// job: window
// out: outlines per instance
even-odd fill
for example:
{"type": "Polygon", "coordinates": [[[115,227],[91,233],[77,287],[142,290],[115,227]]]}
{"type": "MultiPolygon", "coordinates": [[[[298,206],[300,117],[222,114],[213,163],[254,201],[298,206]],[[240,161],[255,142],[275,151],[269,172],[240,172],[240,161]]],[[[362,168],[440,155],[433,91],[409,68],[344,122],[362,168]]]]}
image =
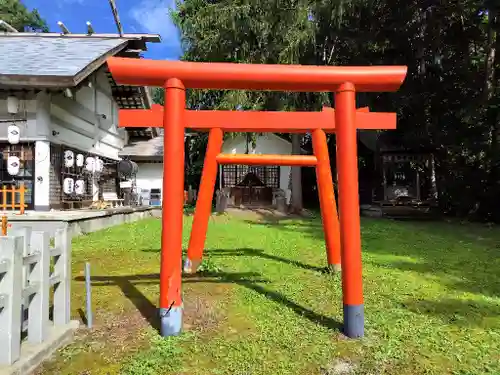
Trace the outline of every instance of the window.
{"type": "MultiPolygon", "coordinates": [[[[27,206],[26,209],[33,209],[34,199],[34,159],[34,145],[32,144],[22,143],[14,145],[4,143],[0,145],[1,149],[0,158],[0,188],[4,186],[8,188],[13,187],[19,188],[23,184],[25,188],[24,199],[27,206]],[[7,166],[7,162],[9,155],[16,156],[19,158],[19,172],[15,175],[10,175],[7,166]]],[[[11,203],[13,198],[11,193],[7,193],[5,200],[2,193],[0,199],[0,203],[3,203],[4,199],[9,205],[11,203]]],[[[14,199],[16,203],[20,203],[20,197],[19,193],[16,193],[14,199]]]]}
{"type": "Polygon", "coordinates": [[[280,166],[257,166],[235,165],[223,165],[223,187],[234,187],[242,181],[249,172],[253,172],[266,187],[279,188],[279,184],[280,166]]]}

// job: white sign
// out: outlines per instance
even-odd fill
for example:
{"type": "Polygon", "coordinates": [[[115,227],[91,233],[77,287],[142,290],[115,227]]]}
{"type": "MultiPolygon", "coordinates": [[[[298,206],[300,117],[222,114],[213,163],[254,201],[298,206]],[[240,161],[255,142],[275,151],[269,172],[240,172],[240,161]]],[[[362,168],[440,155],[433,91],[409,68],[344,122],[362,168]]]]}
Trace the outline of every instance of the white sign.
{"type": "Polygon", "coordinates": [[[132,181],[120,181],[120,188],[131,188],[132,186],[132,181]]]}

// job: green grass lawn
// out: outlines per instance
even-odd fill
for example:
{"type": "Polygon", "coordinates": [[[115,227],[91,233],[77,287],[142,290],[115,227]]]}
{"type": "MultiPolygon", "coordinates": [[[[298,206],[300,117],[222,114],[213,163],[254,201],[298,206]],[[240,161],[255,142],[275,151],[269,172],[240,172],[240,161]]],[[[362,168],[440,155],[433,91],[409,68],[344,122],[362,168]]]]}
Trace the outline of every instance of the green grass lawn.
{"type": "MultiPolygon", "coordinates": [[[[93,295],[96,326],[92,333],[81,330],[75,343],[63,350],[39,372],[45,374],[162,374],[219,375],[343,374],[342,370],[352,369],[350,374],[456,374],[500,374],[500,229],[469,224],[421,223],[368,219],[362,221],[366,335],[363,340],[348,340],[340,332],[342,317],[340,276],[322,273],[325,255],[321,224],[318,219],[257,222],[221,216],[210,220],[207,242],[208,256],[201,275],[184,278],[185,333],[177,338],[160,339],[154,330],[158,288],[160,221],[153,219],[113,228],[74,239],[74,261],[73,306],[75,318],[84,304],[83,263],[90,260],[94,277],[93,295]]],[[[184,240],[187,245],[191,218],[186,216],[184,240]]]]}

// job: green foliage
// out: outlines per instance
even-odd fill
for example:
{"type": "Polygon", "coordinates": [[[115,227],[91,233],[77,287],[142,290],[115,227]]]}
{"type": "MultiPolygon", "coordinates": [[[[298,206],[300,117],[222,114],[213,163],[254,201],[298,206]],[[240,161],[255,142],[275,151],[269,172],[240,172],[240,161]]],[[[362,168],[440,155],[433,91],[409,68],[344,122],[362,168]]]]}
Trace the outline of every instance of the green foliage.
{"type": "MultiPolygon", "coordinates": [[[[177,11],[171,15],[181,31],[186,60],[195,61],[334,65],[366,65],[395,64],[408,66],[408,76],[398,93],[358,94],[358,106],[371,106],[372,111],[396,111],[398,115],[398,130],[381,134],[380,140],[387,147],[432,153],[435,161],[436,187],[443,212],[486,220],[500,220],[500,129],[500,45],[498,1],[470,0],[453,2],[386,0],[382,1],[364,0],[218,0],[186,0],[178,2],[177,11]]],[[[332,95],[295,93],[214,91],[190,91],[188,100],[191,108],[210,108],[274,110],[316,109],[332,102],[332,95]]]]}
{"type": "MultiPolygon", "coordinates": [[[[185,52],[184,59],[191,61],[258,63],[273,64],[277,63],[292,64],[300,63],[303,55],[308,55],[314,43],[315,35],[315,24],[309,20],[310,10],[309,1],[302,0],[286,1],[280,0],[266,1],[262,0],[214,1],[188,0],[179,3],[174,19],[180,29],[185,52]]],[[[274,110],[300,108],[311,108],[311,95],[308,100],[304,100],[305,96],[292,93],[281,93],[246,91],[211,91],[201,90],[190,92],[189,103],[194,108],[261,110],[274,110]]]]}
{"type": "Polygon", "coordinates": [[[48,32],[48,27],[45,21],[41,17],[36,9],[29,11],[23,3],[19,0],[0,0],[0,19],[8,23],[19,31],[27,31],[48,32]]]}

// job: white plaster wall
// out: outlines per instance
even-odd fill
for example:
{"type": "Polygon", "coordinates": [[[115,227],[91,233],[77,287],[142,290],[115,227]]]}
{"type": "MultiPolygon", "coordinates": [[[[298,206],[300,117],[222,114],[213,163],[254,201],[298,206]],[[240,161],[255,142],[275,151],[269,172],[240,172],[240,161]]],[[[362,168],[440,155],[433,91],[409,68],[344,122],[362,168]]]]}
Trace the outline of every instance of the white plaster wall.
{"type": "MultiPolygon", "coordinates": [[[[127,139],[126,132],[118,130],[118,106],[111,97],[111,89],[106,76],[102,71],[94,74],[92,87],[82,87],[75,93],[73,98],[68,98],[60,94],[51,94],[50,114],[51,118],[49,125],[37,123],[37,98],[20,101],[20,113],[14,117],[16,124],[20,127],[21,141],[29,141],[46,140],[58,144],[67,145],[87,152],[91,152],[112,159],[119,160],[118,152],[125,146],[127,139]]],[[[13,117],[7,113],[7,101],[3,98],[0,102],[0,122],[12,123],[13,117]]],[[[2,126],[0,130],[0,140],[7,140],[7,126],[2,126]]]]}
{"type": "MultiPolygon", "coordinates": [[[[255,150],[251,148],[251,141],[249,147],[249,153],[254,154],[269,154],[292,155],[292,144],[271,133],[267,133],[257,137],[255,150]]],[[[222,149],[222,153],[241,154],[245,154],[247,149],[246,142],[246,135],[240,135],[233,139],[224,142],[222,149]]],[[[289,181],[291,170],[291,166],[280,166],[280,189],[287,191],[288,189],[289,181]]]]}
{"type": "Polygon", "coordinates": [[[20,129],[20,133],[21,141],[34,141],[38,139],[46,139],[44,129],[37,131],[36,122],[36,98],[31,99],[20,99],[19,106],[19,113],[13,116],[7,112],[7,99],[0,99],[0,123],[3,123],[0,127],[0,140],[5,141],[7,140],[7,127],[11,124],[16,124],[20,129]]]}
{"type": "MultiPolygon", "coordinates": [[[[24,113],[29,112],[34,113],[36,110],[36,98],[34,96],[30,99],[19,99],[19,113],[15,117],[22,117],[24,113]]],[[[8,114],[7,105],[7,99],[0,99],[0,119],[10,119],[12,115],[8,114]]]]}
{"type": "Polygon", "coordinates": [[[52,104],[51,113],[53,117],[52,128],[59,133],[50,140],[56,143],[64,144],[116,160],[120,159],[118,153],[125,146],[126,138],[124,133],[118,131],[118,106],[111,96],[111,87],[105,74],[100,70],[92,78],[92,87],[82,87],[75,94],[72,102],[66,100],[62,103],[52,104]]]}
{"type": "Polygon", "coordinates": [[[136,176],[136,183],[138,192],[140,193],[141,189],[162,189],[163,171],[163,163],[145,163],[137,162],[138,166],[138,172],[136,176]]]}

